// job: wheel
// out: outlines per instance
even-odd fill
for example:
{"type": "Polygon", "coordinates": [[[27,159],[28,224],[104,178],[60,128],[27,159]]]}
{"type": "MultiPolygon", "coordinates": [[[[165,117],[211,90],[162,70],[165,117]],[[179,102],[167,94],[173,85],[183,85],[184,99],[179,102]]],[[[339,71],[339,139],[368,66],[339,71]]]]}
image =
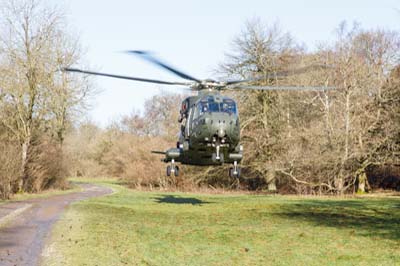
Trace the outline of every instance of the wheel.
{"type": "Polygon", "coordinates": [[[237,172],[236,177],[239,178],[240,178],[241,174],[241,168],[237,167],[237,172]]]}
{"type": "Polygon", "coordinates": [[[169,164],[166,169],[166,174],[167,176],[171,176],[171,167],[169,164]]]}
{"type": "Polygon", "coordinates": [[[220,160],[219,160],[221,164],[224,164],[224,155],[222,152],[220,155],[220,160]]]}
{"type": "Polygon", "coordinates": [[[175,166],[175,167],[174,171],[175,169],[174,174],[176,177],[179,176],[179,167],[177,166],[175,166]]]}
{"type": "Polygon", "coordinates": [[[221,153],[220,154],[219,160],[216,159],[216,153],[213,153],[212,156],[212,160],[215,164],[215,162],[220,162],[222,165],[224,162],[224,155],[225,154],[221,153]]]}
{"type": "Polygon", "coordinates": [[[234,168],[230,168],[229,171],[229,176],[232,178],[239,178],[241,174],[241,170],[238,166],[237,169],[237,173],[235,174],[234,172],[234,168]]]}
{"type": "Polygon", "coordinates": [[[229,168],[229,177],[233,178],[234,176],[233,172],[233,168],[229,168]]]}

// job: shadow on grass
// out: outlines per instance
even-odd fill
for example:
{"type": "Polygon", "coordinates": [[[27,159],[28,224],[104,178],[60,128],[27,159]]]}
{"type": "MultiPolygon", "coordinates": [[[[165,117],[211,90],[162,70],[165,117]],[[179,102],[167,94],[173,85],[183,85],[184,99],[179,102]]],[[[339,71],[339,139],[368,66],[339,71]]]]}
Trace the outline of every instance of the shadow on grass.
{"type": "Polygon", "coordinates": [[[163,196],[156,197],[154,198],[157,203],[161,203],[180,204],[185,204],[198,205],[209,204],[210,202],[200,200],[195,198],[191,198],[177,197],[173,195],[161,195],[163,196]]]}
{"type": "Polygon", "coordinates": [[[357,200],[308,200],[298,201],[292,204],[280,205],[280,209],[275,215],[286,218],[313,223],[318,226],[324,226],[347,229],[352,229],[353,234],[371,237],[376,237],[400,241],[400,212],[398,209],[400,205],[400,199],[376,199],[372,200],[366,199],[361,199],[357,200]]]}

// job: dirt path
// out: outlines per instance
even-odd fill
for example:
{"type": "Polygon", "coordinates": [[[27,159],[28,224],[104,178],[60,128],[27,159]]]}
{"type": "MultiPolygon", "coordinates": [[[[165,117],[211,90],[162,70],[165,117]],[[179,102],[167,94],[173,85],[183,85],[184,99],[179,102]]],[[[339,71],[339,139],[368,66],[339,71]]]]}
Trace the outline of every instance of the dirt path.
{"type": "Polygon", "coordinates": [[[108,194],[112,192],[111,189],[91,184],[82,184],[83,191],[64,195],[53,196],[46,198],[36,199],[0,205],[0,220],[7,224],[0,227],[0,266],[26,265],[33,266],[37,265],[46,238],[50,232],[52,226],[57,220],[65,208],[72,202],[82,200],[89,198],[108,194]]]}

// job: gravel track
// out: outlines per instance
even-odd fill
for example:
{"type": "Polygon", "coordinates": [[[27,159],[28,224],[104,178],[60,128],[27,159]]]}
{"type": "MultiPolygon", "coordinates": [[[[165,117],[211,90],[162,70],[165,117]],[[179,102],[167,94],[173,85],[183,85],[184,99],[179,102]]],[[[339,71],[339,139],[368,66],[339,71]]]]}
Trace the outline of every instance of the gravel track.
{"type": "Polygon", "coordinates": [[[83,190],[79,192],[42,198],[16,202],[0,205],[0,266],[22,266],[26,265],[33,266],[38,265],[40,257],[46,238],[50,233],[53,225],[59,218],[66,207],[73,202],[104,195],[112,193],[112,189],[92,184],[80,184],[83,190]]]}

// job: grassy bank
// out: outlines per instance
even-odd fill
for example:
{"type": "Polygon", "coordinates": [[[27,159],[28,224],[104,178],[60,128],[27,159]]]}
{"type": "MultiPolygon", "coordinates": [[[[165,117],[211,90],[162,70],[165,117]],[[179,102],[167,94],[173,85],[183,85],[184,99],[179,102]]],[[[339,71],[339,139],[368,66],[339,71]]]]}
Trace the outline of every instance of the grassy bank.
{"type": "Polygon", "coordinates": [[[44,265],[295,265],[400,265],[400,198],[395,197],[354,199],[306,198],[279,196],[245,195],[214,195],[152,192],[139,192],[126,189],[108,180],[102,184],[115,188],[116,192],[111,195],[73,204],[57,224],[44,253],[44,265]]]}

